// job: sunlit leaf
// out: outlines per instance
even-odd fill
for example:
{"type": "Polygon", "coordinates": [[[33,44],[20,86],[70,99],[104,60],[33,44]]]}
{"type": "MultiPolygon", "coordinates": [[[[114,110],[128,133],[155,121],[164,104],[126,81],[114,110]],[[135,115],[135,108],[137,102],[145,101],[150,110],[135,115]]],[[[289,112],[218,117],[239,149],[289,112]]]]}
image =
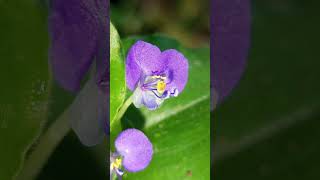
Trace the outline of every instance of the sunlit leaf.
{"type": "Polygon", "coordinates": [[[120,38],[117,31],[114,26],[110,23],[110,77],[110,128],[112,129],[111,134],[115,132],[114,128],[119,128],[116,123],[117,119],[117,114],[119,110],[119,109],[123,103],[125,96],[126,89],[125,80],[124,62],[123,57],[121,46],[120,38]]]}

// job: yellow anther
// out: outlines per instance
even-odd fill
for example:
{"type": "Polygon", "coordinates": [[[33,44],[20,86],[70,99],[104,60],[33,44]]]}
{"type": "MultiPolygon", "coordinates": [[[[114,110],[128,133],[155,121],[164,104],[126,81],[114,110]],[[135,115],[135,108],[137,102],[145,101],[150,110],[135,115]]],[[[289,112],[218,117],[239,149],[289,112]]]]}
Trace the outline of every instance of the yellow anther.
{"type": "Polygon", "coordinates": [[[122,159],[118,158],[113,162],[111,164],[111,169],[117,168],[117,169],[121,167],[122,161],[122,159]]]}
{"type": "Polygon", "coordinates": [[[166,79],[166,77],[155,75],[153,76],[152,77],[152,78],[157,79],[167,80],[166,79]]]}
{"type": "Polygon", "coordinates": [[[158,81],[157,84],[157,91],[162,94],[165,90],[166,86],[166,83],[163,81],[158,81]]]}

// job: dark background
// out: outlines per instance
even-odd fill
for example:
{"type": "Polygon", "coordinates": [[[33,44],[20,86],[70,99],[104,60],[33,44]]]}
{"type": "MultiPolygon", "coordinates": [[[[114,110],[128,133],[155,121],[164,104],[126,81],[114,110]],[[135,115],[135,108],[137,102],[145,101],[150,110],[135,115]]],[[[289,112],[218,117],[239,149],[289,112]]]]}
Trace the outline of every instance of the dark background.
{"type": "Polygon", "coordinates": [[[259,180],[282,179],[310,179],[315,180],[320,178],[319,150],[320,146],[319,135],[320,104],[319,65],[319,33],[320,28],[318,11],[319,1],[285,0],[263,0],[259,1],[252,1],[252,23],[251,42],[247,67],[238,85],[231,94],[212,114],[214,139],[213,152],[213,179],[225,180],[232,179],[259,180]]]}

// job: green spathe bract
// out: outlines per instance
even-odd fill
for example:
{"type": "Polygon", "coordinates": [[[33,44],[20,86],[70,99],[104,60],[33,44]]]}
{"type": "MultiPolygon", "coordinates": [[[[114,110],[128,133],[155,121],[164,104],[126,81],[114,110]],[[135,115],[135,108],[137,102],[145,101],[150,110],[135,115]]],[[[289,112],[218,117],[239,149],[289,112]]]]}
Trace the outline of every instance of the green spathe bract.
{"type": "Polygon", "coordinates": [[[114,137],[113,138],[117,135],[115,131],[119,131],[120,127],[118,126],[114,126],[115,121],[117,121],[118,115],[117,117],[118,112],[124,101],[126,92],[125,77],[123,54],[121,47],[121,43],[120,38],[117,31],[114,26],[110,22],[110,75],[111,73],[110,80],[110,123],[111,137],[114,137]]]}

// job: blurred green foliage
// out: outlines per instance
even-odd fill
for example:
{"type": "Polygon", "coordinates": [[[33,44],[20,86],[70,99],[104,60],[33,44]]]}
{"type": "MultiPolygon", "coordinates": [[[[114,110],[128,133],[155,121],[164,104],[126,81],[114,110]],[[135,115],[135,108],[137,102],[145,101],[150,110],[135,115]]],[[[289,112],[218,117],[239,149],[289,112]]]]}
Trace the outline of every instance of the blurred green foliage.
{"type": "Polygon", "coordinates": [[[6,180],[11,179],[22,166],[27,151],[34,143],[41,132],[41,128],[45,122],[47,115],[48,94],[50,86],[47,59],[47,50],[48,44],[47,37],[46,12],[40,9],[36,2],[16,1],[0,1],[0,57],[1,61],[0,66],[0,80],[1,84],[0,93],[0,171],[0,179],[6,180]]]}
{"type": "Polygon", "coordinates": [[[188,47],[198,47],[204,45],[209,45],[210,33],[210,13],[209,6],[210,0],[179,0],[175,1],[169,0],[133,0],[129,1],[121,0],[111,0],[111,18],[119,31],[121,37],[125,37],[132,35],[151,34],[160,32],[168,35],[174,37],[188,47]]]}

